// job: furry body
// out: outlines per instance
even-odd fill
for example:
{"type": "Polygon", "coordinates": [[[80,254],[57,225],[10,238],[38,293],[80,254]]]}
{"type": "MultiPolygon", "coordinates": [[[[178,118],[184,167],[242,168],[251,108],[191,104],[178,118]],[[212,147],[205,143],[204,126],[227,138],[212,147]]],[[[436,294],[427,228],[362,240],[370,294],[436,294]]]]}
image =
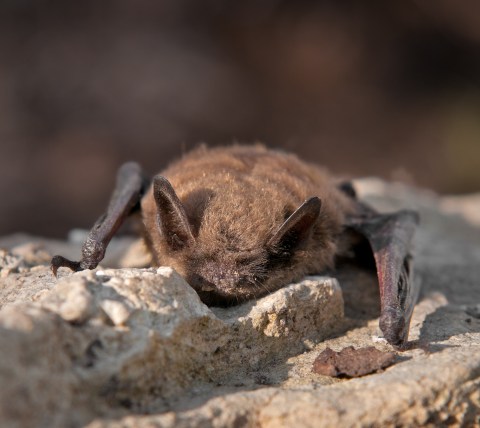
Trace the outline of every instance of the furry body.
{"type": "Polygon", "coordinates": [[[381,314],[379,324],[388,342],[399,347],[406,345],[412,312],[419,293],[420,282],[412,280],[412,259],[410,247],[419,219],[417,212],[406,210],[381,214],[356,199],[354,190],[350,183],[337,184],[324,170],[301,161],[293,155],[269,150],[261,146],[234,146],[226,148],[199,149],[188,154],[151,180],[146,180],[139,165],[133,162],[126,163],[118,170],[116,186],[106,212],[95,223],[83,245],[81,261],[72,261],[58,254],[52,258],[51,267],[54,275],[61,266],[76,271],[96,268],[103,258],[109,242],[125,219],[140,206],[145,228],[145,238],[155,263],[173,266],[192,286],[207,305],[230,305],[264,295],[308,274],[317,273],[332,267],[337,256],[352,256],[363,263],[373,254],[380,291],[381,314]]]}
{"type": "Polygon", "coordinates": [[[261,296],[277,289],[308,274],[318,273],[333,267],[335,256],[342,251],[342,234],[345,217],[354,210],[353,201],[336,188],[333,179],[321,168],[301,161],[293,155],[267,149],[262,146],[234,146],[225,148],[201,148],[189,153],[161,173],[171,184],[185,211],[195,241],[178,249],[169,244],[173,238],[169,229],[158,228],[159,217],[152,187],[147,191],[141,202],[142,214],[146,232],[146,240],[156,264],[171,265],[192,285],[206,304],[226,305],[261,296]],[[285,248],[285,244],[268,246],[269,240],[291,214],[308,198],[318,196],[321,201],[320,215],[295,248],[285,248]]]}

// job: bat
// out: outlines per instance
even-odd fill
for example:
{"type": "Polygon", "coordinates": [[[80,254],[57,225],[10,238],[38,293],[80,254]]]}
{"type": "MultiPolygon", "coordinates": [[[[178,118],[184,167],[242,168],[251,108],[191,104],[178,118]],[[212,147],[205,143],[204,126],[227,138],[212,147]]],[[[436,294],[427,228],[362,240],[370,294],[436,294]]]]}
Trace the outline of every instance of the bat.
{"type": "Polygon", "coordinates": [[[235,145],[230,147],[208,148],[203,146],[185,155],[151,180],[146,178],[138,164],[131,162],[124,164],[118,171],[116,186],[105,214],[98,219],[85,240],[80,261],[72,261],[58,255],[53,257],[51,267],[54,275],[61,266],[76,271],[95,268],[103,258],[109,242],[129,214],[140,211],[144,227],[144,238],[155,265],[171,265],[196,291],[204,303],[211,306],[229,306],[270,293],[309,274],[317,274],[334,267],[336,259],[367,251],[374,257],[380,291],[380,328],[389,343],[400,348],[407,342],[410,320],[419,290],[412,280],[411,242],[418,220],[417,212],[406,210],[381,215],[358,200],[351,183],[338,181],[322,168],[302,161],[294,155],[260,146],[235,145]]]}

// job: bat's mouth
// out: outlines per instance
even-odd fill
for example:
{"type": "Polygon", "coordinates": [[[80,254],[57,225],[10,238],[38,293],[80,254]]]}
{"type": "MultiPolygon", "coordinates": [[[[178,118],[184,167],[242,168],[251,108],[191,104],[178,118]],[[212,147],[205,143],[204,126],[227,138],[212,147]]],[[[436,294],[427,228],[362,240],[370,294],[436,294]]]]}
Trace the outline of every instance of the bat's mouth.
{"type": "Polygon", "coordinates": [[[260,293],[247,281],[243,281],[239,279],[229,281],[223,280],[216,284],[197,274],[191,274],[186,279],[187,281],[198,294],[202,302],[209,306],[227,307],[237,305],[265,294],[267,294],[267,291],[260,293]]]}
{"type": "Polygon", "coordinates": [[[210,291],[196,290],[196,291],[200,298],[202,302],[208,306],[227,307],[231,307],[243,302],[245,300],[239,300],[236,296],[230,295],[225,295],[214,290],[210,291]]]}

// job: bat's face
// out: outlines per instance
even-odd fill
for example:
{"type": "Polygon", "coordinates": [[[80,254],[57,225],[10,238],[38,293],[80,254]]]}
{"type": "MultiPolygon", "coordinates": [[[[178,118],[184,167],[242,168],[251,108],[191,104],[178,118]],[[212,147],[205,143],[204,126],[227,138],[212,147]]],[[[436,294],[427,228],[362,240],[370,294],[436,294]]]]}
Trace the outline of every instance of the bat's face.
{"type": "Polygon", "coordinates": [[[230,251],[225,248],[220,248],[217,254],[205,253],[201,251],[193,251],[190,257],[184,259],[184,275],[187,281],[197,291],[204,304],[222,306],[234,304],[263,295],[269,292],[269,280],[273,273],[269,266],[271,256],[265,248],[254,249],[247,251],[230,251]]]}
{"type": "Polygon", "coordinates": [[[152,252],[158,263],[173,266],[198,293],[202,300],[209,305],[230,305],[264,295],[281,287],[305,273],[299,257],[305,253],[305,246],[313,239],[312,233],[320,213],[321,201],[314,197],[294,209],[274,200],[258,202],[253,191],[243,194],[232,192],[216,196],[209,192],[209,202],[202,201],[201,220],[194,216],[195,209],[180,200],[169,182],[159,175],[154,181],[151,192],[142,203],[142,210],[152,252]]]}

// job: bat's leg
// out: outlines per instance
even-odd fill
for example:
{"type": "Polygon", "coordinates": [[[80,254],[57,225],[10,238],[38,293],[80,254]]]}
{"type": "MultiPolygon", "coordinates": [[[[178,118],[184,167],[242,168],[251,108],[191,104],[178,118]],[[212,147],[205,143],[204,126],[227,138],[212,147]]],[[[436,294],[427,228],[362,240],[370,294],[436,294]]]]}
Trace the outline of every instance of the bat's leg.
{"type": "Polygon", "coordinates": [[[417,212],[405,210],[390,214],[379,214],[359,203],[360,215],[351,217],[346,225],[364,236],[368,241],[373,252],[380,289],[381,306],[380,327],[387,341],[393,345],[401,347],[407,341],[411,316],[419,293],[419,283],[412,280],[412,268],[411,264],[412,258],[410,254],[412,238],[419,219],[417,212]]]}
{"type": "Polygon", "coordinates": [[[94,269],[104,257],[106,249],[112,237],[127,217],[138,205],[145,189],[147,184],[140,167],[137,163],[129,162],[121,166],[118,171],[116,185],[108,206],[106,213],[99,218],[90,231],[82,247],[82,258],[79,262],[69,260],[61,256],[57,255],[52,258],[51,264],[51,268],[55,276],[59,267],[67,267],[74,271],[80,271],[86,269],[94,269]]]}

